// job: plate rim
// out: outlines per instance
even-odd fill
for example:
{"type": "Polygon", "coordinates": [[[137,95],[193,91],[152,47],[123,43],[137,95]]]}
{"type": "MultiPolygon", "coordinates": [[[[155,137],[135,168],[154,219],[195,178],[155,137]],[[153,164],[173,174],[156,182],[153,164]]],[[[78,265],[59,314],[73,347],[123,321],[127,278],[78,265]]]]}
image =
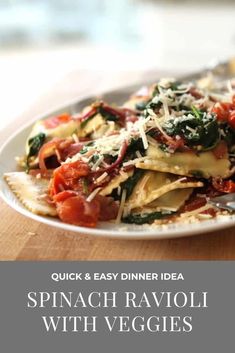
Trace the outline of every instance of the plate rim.
{"type": "MultiPolygon", "coordinates": [[[[110,229],[94,228],[85,227],[77,226],[58,221],[56,221],[52,218],[37,215],[27,210],[23,205],[18,206],[17,203],[11,203],[9,199],[5,195],[0,187],[0,195],[2,199],[6,202],[6,204],[19,213],[24,216],[40,223],[57,228],[62,230],[69,231],[75,233],[82,234],[99,237],[100,238],[107,238],[129,240],[153,240],[169,239],[180,238],[199,235],[203,235],[203,233],[209,233],[223,229],[231,228],[233,227],[232,223],[235,219],[228,220],[225,222],[221,222],[218,220],[213,224],[208,221],[201,221],[205,224],[198,222],[195,228],[193,226],[190,231],[186,225],[190,226],[193,224],[185,224],[185,228],[183,231],[181,228],[172,230],[167,229],[160,232],[157,228],[141,230],[137,232],[133,230],[123,230],[119,231],[110,229]]],[[[8,188],[15,198],[16,198],[12,191],[8,188]]],[[[1,179],[0,185],[3,184],[1,179]]],[[[121,223],[124,228],[125,224],[121,223]]]]}

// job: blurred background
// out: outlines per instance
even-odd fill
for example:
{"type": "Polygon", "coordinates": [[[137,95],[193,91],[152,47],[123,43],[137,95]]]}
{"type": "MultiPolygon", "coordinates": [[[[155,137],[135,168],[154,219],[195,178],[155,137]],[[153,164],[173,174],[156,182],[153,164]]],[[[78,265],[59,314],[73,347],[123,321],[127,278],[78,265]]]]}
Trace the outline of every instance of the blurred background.
{"type": "MultiPolygon", "coordinates": [[[[69,80],[77,73],[99,75],[100,80],[105,77],[109,79],[107,87],[118,84],[118,74],[124,76],[127,72],[130,78],[143,79],[145,72],[149,75],[161,72],[168,73],[172,75],[197,70],[214,60],[226,58],[235,55],[235,1],[220,1],[198,0],[192,1],[123,0],[0,0],[0,76],[1,80],[0,91],[1,100],[0,109],[0,128],[18,116],[41,95],[48,91],[55,85],[67,78],[62,96],[68,98],[70,94],[69,80]]],[[[72,96],[77,95],[74,91],[72,96]]]]}

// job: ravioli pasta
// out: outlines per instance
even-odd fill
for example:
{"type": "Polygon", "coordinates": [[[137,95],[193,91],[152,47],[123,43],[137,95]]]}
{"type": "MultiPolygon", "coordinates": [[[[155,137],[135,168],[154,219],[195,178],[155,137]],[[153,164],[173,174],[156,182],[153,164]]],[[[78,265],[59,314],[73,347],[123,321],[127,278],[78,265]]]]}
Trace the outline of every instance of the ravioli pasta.
{"type": "Polygon", "coordinates": [[[146,159],[142,162],[137,162],[136,165],[139,168],[148,169],[162,172],[166,172],[178,175],[189,176],[194,176],[196,173],[201,175],[203,178],[207,179],[211,177],[215,177],[226,178],[230,176],[231,172],[231,163],[228,157],[228,153],[224,154],[223,158],[218,159],[211,151],[202,152],[197,154],[190,152],[176,152],[173,154],[166,153],[161,150],[158,144],[154,146],[150,145],[147,151],[147,157],[150,159],[146,159]]]}
{"type": "Polygon", "coordinates": [[[49,205],[49,204],[45,199],[48,188],[48,180],[42,178],[38,179],[34,177],[23,172],[14,172],[5,174],[5,179],[12,190],[16,195],[18,199],[22,202],[27,209],[36,214],[47,216],[56,216],[57,214],[55,207],[49,205]]]}
{"type": "MultiPolygon", "coordinates": [[[[146,205],[158,199],[165,194],[169,194],[171,191],[175,190],[176,192],[175,197],[177,198],[178,189],[194,188],[203,186],[203,183],[199,182],[183,182],[182,178],[179,178],[171,174],[151,171],[148,171],[135,187],[133,191],[131,196],[128,201],[127,204],[130,209],[141,207],[146,205]]],[[[165,198],[165,205],[166,209],[169,209],[171,205],[171,200],[168,200],[168,204],[165,198]]]]}

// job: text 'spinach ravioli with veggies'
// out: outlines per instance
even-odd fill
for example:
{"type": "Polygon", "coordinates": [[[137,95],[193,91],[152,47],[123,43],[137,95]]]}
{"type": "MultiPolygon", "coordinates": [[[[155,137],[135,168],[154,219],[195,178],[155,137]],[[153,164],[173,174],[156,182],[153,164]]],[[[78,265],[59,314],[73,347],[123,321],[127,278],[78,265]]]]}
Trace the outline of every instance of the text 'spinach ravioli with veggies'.
{"type": "Polygon", "coordinates": [[[235,191],[235,98],[233,82],[217,87],[202,86],[198,83],[183,83],[170,79],[164,79],[149,88],[142,89],[131,97],[122,107],[111,106],[102,101],[95,102],[74,117],[66,113],[36,122],[26,142],[26,154],[17,160],[23,172],[5,173],[5,178],[10,187],[27,209],[34,213],[48,216],[59,217],[63,222],[88,227],[96,227],[99,221],[110,221],[139,224],[157,224],[194,219],[202,219],[214,217],[221,212],[208,204],[208,198],[235,191]]]}

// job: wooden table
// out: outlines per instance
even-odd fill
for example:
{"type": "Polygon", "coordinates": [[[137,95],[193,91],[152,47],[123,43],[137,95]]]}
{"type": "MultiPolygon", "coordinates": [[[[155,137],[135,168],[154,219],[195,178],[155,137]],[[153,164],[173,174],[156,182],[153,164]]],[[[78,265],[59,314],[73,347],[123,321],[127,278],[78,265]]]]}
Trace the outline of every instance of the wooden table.
{"type": "MultiPolygon", "coordinates": [[[[7,260],[217,260],[224,260],[235,259],[235,228],[193,237],[168,240],[142,240],[138,241],[116,240],[105,238],[98,238],[65,231],[52,228],[29,219],[17,213],[0,200],[0,260],[7,260]]],[[[153,73],[140,74],[135,72],[110,74],[85,72],[73,72],[65,78],[36,102],[21,116],[4,130],[0,132],[0,144],[18,127],[31,118],[57,105],[80,96],[97,92],[145,79],[154,78],[153,73]]]]}

